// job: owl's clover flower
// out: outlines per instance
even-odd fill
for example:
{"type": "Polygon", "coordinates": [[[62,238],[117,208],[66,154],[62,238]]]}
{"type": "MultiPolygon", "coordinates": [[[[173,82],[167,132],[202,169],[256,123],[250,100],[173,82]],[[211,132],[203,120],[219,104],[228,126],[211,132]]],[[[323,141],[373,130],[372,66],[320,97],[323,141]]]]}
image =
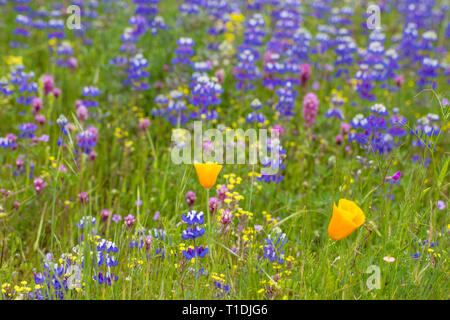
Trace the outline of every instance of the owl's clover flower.
{"type": "Polygon", "coordinates": [[[303,110],[304,123],[305,127],[311,129],[315,122],[315,119],[317,115],[319,105],[319,101],[317,97],[314,93],[310,92],[311,93],[306,94],[303,100],[303,110]]]}

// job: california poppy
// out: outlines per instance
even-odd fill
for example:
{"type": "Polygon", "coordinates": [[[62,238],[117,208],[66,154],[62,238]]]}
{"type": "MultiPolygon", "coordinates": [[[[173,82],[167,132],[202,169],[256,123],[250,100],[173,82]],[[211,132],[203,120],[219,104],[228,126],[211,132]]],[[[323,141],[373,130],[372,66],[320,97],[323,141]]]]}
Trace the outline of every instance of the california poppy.
{"type": "Polygon", "coordinates": [[[217,163],[195,163],[194,166],[196,170],[198,178],[200,183],[203,187],[208,189],[215,185],[218,176],[222,168],[222,165],[218,165],[217,163]]]}
{"type": "Polygon", "coordinates": [[[332,218],[329,225],[328,229],[328,233],[330,237],[334,240],[339,240],[345,238],[352,233],[352,232],[363,224],[365,220],[365,216],[362,210],[357,206],[355,202],[345,199],[340,199],[338,205],[333,204],[333,211],[332,218]]]}

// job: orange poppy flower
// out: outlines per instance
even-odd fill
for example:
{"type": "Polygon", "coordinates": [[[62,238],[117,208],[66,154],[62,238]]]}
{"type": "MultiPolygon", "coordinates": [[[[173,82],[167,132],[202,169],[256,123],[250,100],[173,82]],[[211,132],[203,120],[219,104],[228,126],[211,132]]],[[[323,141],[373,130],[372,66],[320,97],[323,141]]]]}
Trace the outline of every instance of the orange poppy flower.
{"type": "Polygon", "coordinates": [[[328,231],[329,236],[334,240],[338,240],[346,238],[349,235],[356,229],[362,225],[365,220],[365,216],[362,210],[357,206],[355,202],[345,199],[340,199],[338,205],[333,204],[333,211],[332,218],[329,224],[328,231]]]}
{"type": "Polygon", "coordinates": [[[217,163],[195,163],[194,166],[196,170],[198,178],[200,183],[203,187],[208,189],[215,185],[218,176],[222,168],[222,165],[218,165],[217,163]]]}

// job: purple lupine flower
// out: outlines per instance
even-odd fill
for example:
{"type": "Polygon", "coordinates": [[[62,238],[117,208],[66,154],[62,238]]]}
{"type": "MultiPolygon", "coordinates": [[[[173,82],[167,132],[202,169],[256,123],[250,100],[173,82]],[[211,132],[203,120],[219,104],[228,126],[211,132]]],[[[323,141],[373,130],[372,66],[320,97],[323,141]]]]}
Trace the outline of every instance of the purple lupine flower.
{"type": "MultiPolygon", "coordinates": [[[[222,86],[218,82],[216,78],[211,78],[206,74],[195,74],[192,78],[192,82],[190,83],[191,93],[191,97],[189,100],[192,105],[206,108],[220,104],[221,100],[220,96],[223,92],[222,86]]],[[[215,119],[216,117],[212,119],[207,119],[211,120],[215,119]]]]}
{"type": "Polygon", "coordinates": [[[390,119],[384,118],[390,113],[384,105],[377,103],[370,108],[370,113],[367,117],[362,114],[358,114],[352,119],[351,124],[355,131],[350,132],[348,139],[350,141],[355,141],[364,149],[381,154],[390,153],[398,144],[394,138],[400,138],[404,135],[398,127],[403,125],[405,120],[401,116],[396,114],[390,119]]]}
{"type": "Polygon", "coordinates": [[[184,37],[181,38],[177,40],[178,47],[175,51],[176,58],[172,59],[172,64],[177,64],[188,65],[188,66],[192,64],[191,59],[191,58],[194,54],[194,51],[193,46],[195,45],[194,41],[190,38],[184,37]]]}
{"type": "Polygon", "coordinates": [[[150,90],[150,85],[144,80],[150,77],[150,73],[146,70],[149,64],[147,59],[141,54],[138,54],[131,58],[129,62],[129,66],[126,71],[127,71],[128,77],[124,82],[125,85],[130,86],[135,90],[141,91],[150,90]]]}
{"type": "Polygon", "coordinates": [[[97,143],[97,139],[96,135],[93,134],[93,130],[88,129],[78,134],[76,138],[77,145],[81,150],[83,152],[87,154],[88,155],[90,154],[97,143]]]}
{"type": "Polygon", "coordinates": [[[205,232],[205,228],[198,225],[197,225],[193,228],[188,227],[187,229],[182,232],[182,239],[184,240],[195,239],[203,236],[205,232]]]}
{"type": "Polygon", "coordinates": [[[186,259],[191,260],[193,258],[195,258],[195,253],[197,253],[193,250],[195,249],[189,248],[187,248],[187,249],[183,251],[183,255],[184,255],[186,259]]]}
{"type": "Polygon", "coordinates": [[[183,214],[181,218],[182,218],[183,222],[187,223],[188,225],[192,225],[196,224],[200,225],[204,224],[204,214],[201,210],[201,212],[197,212],[196,210],[192,210],[186,215],[183,214]]]}
{"type": "Polygon", "coordinates": [[[255,63],[259,54],[257,50],[249,47],[245,47],[238,55],[238,63],[233,70],[234,75],[237,80],[236,87],[237,90],[244,90],[246,91],[255,89],[255,84],[254,86],[253,81],[261,77],[261,73],[255,63]]]}
{"type": "Polygon", "coordinates": [[[203,257],[208,253],[209,249],[205,247],[201,246],[197,247],[196,246],[196,251],[197,257],[203,258],[201,257],[203,257]]]}
{"type": "Polygon", "coordinates": [[[279,88],[275,91],[278,96],[278,101],[275,107],[282,117],[290,117],[294,116],[295,102],[297,94],[297,91],[293,90],[293,84],[288,81],[283,87],[279,88]]]}
{"type": "Polygon", "coordinates": [[[91,216],[87,216],[85,217],[83,216],[80,221],[80,222],[75,225],[80,229],[84,229],[87,222],[89,225],[89,221],[91,225],[94,226],[96,222],[96,218],[91,216]]]}
{"type": "Polygon", "coordinates": [[[276,263],[283,264],[284,262],[284,254],[285,250],[282,249],[287,240],[286,238],[286,234],[284,233],[280,233],[274,236],[270,235],[266,238],[266,243],[263,249],[264,253],[264,259],[266,259],[271,263],[278,262],[276,263]]]}
{"type": "Polygon", "coordinates": [[[428,85],[432,85],[432,89],[436,89],[437,85],[436,81],[433,79],[440,75],[439,74],[439,61],[428,57],[424,57],[422,61],[421,68],[418,72],[419,78],[417,82],[417,84],[421,87],[428,85]]]}
{"type": "Polygon", "coordinates": [[[34,137],[35,135],[35,133],[34,133],[38,128],[36,124],[32,123],[24,123],[20,125],[19,126],[19,130],[22,132],[18,135],[22,138],[28,138],[30,139],[34,137]]]}

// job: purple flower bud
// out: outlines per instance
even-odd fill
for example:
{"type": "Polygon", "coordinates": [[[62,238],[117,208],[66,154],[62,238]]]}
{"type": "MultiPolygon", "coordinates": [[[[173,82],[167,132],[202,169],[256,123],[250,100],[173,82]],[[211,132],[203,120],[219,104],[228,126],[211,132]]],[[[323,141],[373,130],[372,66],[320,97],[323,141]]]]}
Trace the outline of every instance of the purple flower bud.
{"type": "Polygon", "coordinates": [[[68,64],[70,68],[71,72],[73,72],[78,66],[78,60],[74,57],[70,57],[67,61],[68,64]]]}
{"type": "Polygon", "coordinates": [[[284,129],[279,125],[274,125],[271,130],[273,131],[277,131],[278,132],[278,136],[281,137],[282,137],[284,133],[284,129]]]}
{"type": "Polygon", "coordinates": [[[446,207],[445,203],[443,202],[445,201],[440,200],[436,202],[436,204],[439,210],[444,210],[446,207]]]}
{"type": "Polygon", "coordinates": [[[56,98],[58,98],[61,94],[61,89],[57,88],[54,88],[52,91],[53,96],[56,98]]]}
{"type": "Polygon", "coordinates": [[[43,103],[41,99],[37,97],[36,97],[34,98],[33,98],[31,103],[33,112],[34,115],[38,114],[42,109],[43,105],[43,103]]]}
{"type": "Polygon", "coordinates": [[[449,100],[447,98],[443,98],[442,103],[443,106],[448,106],[449,104],[449,100]]]}
{"type": "Polygon", "coordinates": [[[223,210],[221,218],[221,222],[224,226],[229,224],[231,222],[232,218],[232,214],[230,210],[228,209],[224,209],[226,210],[223,210]]]}
{"type": "Polygon", "coordinates": [[[33,183],[35,187],[36,194],[39,194],[47,185],[45,181],[41,178],[39,177],[35,179],[33,183]]]}
{"type": "Polygon", "coordinates": [[[401,87],[404,81],[404,77],[402,75],[398,75],[395,79],[395,84],[396,82],[397,87],[401,87]]]}
{"type": "Polygon", "coordinates": [[[116,215],[113,215],[112,220],[113,222],[118,223],[121,219],[122,221],[122,216],[118,214],[114,214],[116,215]]]}
{"type": "Polygon", "coordinates": [[[210,197],[209,200],[209,210],[211,214],[215,213],[217,209],[219,203],[219,199],[215,197],[210,197]]]}
{"type": "Polygon", "coordinates": [[[196,195],[194,191],[188,191],[185,196],[186,200],[187,203],[189,207],[192,207],[193,203],[194,204],[196,200],[196,195]]]}
{"type": "Polygon", "coordinates": [[[342,135],[345,135],[349,133],[351,129],[351,125],[347,123],[341,123],[340,128],[341,126],[341,131],[342,135]]]}
{"type": "Polygon", "coordinates": [[[127,227],[131,229],[133,226],[135,222],[135,219],[133,215],[131,214],[130,214],[124,218],[124,222],[127,227]]]}
{"type": "Polygon", "coordinates": [[[41,125],[43,125],[44,124],[46,120],[44,115],[36,115],[35,118],[35,122],[36,122],[41,125]]]}
{"type": "Polygon", "coordinates": [[[79,200],[80,198],[81,204],[87,204],[89,201],[89,197],[87,192],[82,192],[79,194],[78,195],[79,200]]]}
{"type": "Polygon", "coordinates": [[[89,155],[88,157],[90,161],[95,161],[95,160],[97,157],[98,156],[96,152],[92,151],[89,155]]]}
{"type": "Polygon", "coordinates": [[[391,180],[398,181],[396,180],[400,179],[401,175],[401,171],[397,171],[393,176],[390,176],[386,177],[386,180],[391,180]]]}
{"type": "Polygon", "coordinates": [[[88,109],[83,105],[82,105],[78,107],[76,111],[77,118],[81,121],[86,121],[88,118],[88,109]]]}
{"type": "Polygon", "coordinates": [[[222,200],[225,200],[227,196],[226,195],[227,192],[229,192],[229,190],[225,184],[222,184],[219,189],[218,188],[216,192],[218,197],[218,198],[222,200]]]}
{"type": "Polygon", "coordinates": [[[397,171],[392,177],[392,179],[396,181],[396,180],[400,179],[401,175],[401,171],[397,171]]]}
{"type": "Polygon", "coordinates": [[[139,122],[139,129],[144,131],[148,129],[150,125],[150,120],[148,119],[141,119],[139,122]]]}
{"type": "Polygon", "coordinates": [[[54,87],[54,80],[53,76],[49,75],[43,75],[42,78],[43,84],[44,94],[47,95],[53,91],[54,87]]]}
{"type": "Polygon", "coordinates": [[[320,89],[320,82],[316,81],[312,84],[312,88],[315,92],[316,91],[320,89]]]}
{"type": "Polygon", "coordinates": [[[110,217],[111,213],[111,211],[107,209],[103,209],[101,212],[101,216],[103,221],[105,221],[110,217]]]}
{"type": "Polygon", "coordinates": [[[303,64],[300,66],[301,72],[300,70],[300,75],[301,85],[304,87],[307,83],[307,82],[311,75],[311,67],[308,65],[310,64],[303,64]]]}
{"type": "Polygon", "coordinates": [[[209,141],[205,141],[202,146],[202,150],[206,155],[210,155],[211,153],[214,149],[214,145],[212,141],[208,140],[209,141]]]}
{"type": "Polygon", "coordinates": [[[224,69],[220,69],[215,72],[215,76],[217,77],[219,83],[222,84],[224,80],[225,76],[225,72],[224,69]]]}
{"type": "Polygon", "coordinates": [[[145,244],[146,250],[149,250],[151,246],[152,241],[152,237],[151,235],[147,235],[145,238],[145,244]]]}
{"type": "Polygon", "coordinates": [[[16,165],[18,170],[20,170],[22,167],[24,163],[22,157],[19,157],[16,161],[16,165]]]}
{"type": "Polygon", "coordinates": [[[162,89],[164,86],[163,82],[159,81],[156,81],[155,84],[155,88],[158,89],[162,89]]]}

